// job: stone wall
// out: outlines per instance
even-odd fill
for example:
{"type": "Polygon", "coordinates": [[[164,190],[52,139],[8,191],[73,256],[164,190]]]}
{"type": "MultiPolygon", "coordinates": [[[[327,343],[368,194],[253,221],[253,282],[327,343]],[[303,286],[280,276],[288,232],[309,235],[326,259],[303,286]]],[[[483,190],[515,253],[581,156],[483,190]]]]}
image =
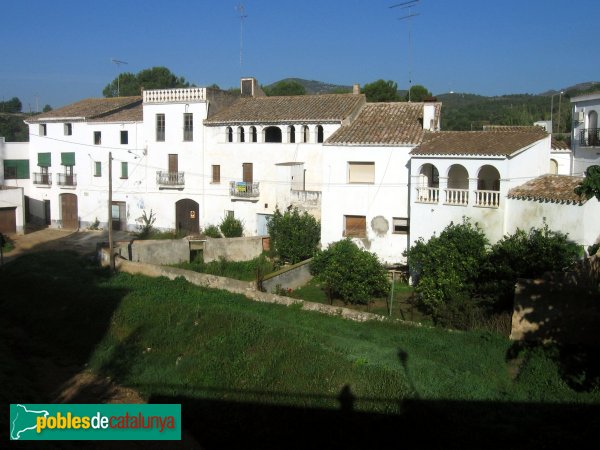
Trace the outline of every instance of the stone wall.
{"type": "Polygon", "coordinates": [[[124,258],[131,261],[152,264],[167,265],[190,261],[190,254],[189,241],[185,239],[177,240],[144,240],[122,241],[115,243],[115,253],[124,258]]]}
{"type": "Polygon", "coordinates": [[[263,250],[263,238],[259,236],[257,237],[221,238],[206,238],[204,245],[203,254],[204,262],[210,262],[223,258],[229,261],[248,261],[260,256],[263,250]]]}
{"type": "Polygon", "coordinates": [[[295,289],[304,285],[314,277],[310,273],[309,267],[310,259],[290,266],[286,266],[280,270],[266,276],[263,281],[263,288],[267,292],[273,292],[278,284],[283,289],[295,289]]]}
{"type": "Polygon", "coordinates": [[[575,271],[567,273],[559,273],[549,274],[541,279],[529,280],[519,279],[516,286],[510,339],[520,341],[558,342],[566,344],[588,344],[598,345],[600,333],[600,257],[592,257],[583,261],[575,271]]]}

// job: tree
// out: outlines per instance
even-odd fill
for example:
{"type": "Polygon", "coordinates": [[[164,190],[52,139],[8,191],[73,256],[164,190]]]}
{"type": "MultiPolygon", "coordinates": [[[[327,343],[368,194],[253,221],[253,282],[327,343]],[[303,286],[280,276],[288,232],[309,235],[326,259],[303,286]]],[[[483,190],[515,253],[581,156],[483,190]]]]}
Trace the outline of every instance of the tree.
{"type": "Polygon", "coordinates": [[[297,208],[289,209],[284,214],[277,208],[273,216],[267,226],[270,238],[270,245],[282,260],[294,264],[309,258],[313,256],[317,250],[320,239],[320,224],[314,217],[303,211],[301,215],[297,208]]]}
{"type": "Polygon", "coordinates": [[[231,215],[227,215],[227,216],[223,218],[219,226],[219,228],[224,237],[228,238],[235,237],[243,237],[243,222],[231,215]]]}
{"type": "Polygon", "coordinates": [[[160,89],[189,87],[190,83],[186,81],[184,77],[179,77],[175,75],[166,67],[154,67],[149,69],[145,69],[135,74],[128,72],[122,73],[108,84],[103,90],[104,97],[129,96],[135,96],[140,95],[142,88],[147,89],[160,89]]]}
{"type": "Polygon", "coordinates": [[[574,192],[578,195],[585,198],[590,199],[595,196],[598,201],[600,201],[600,165],[592,165],[587,168],[585,172],[585,177],[577,187],[576,187],[574,192]]]}
{"type": "Polygon", "coordinates": [[[387,295],[391,286],[385,269],[375,254],[358,248],[349,238],[332,244],[326,250],[317,252],[310,264],[310,269],[317,281],[325,285],[326,291],[331,303],[334,297],[341,298],[345,303],[358,304],[369,304],[372,298],[387,295]]]}
{"type": "Polygon", "coordinates": [[[22,104],[19,98],[18,97],[14,97],[9,100],[0,102],[0,112],[11,113],[18,113],[22,111],[22,104]]]}
{"type": "Polygon", "coordinates": [[[43,108],[43,112],[48,112],[53,110],[53,108],[48,104],[46,104],[43,108]]]}
{"type": "MultiPolygon", "coordinates": [[[[410,102],[436,101],[431,92],[427,90],[424,86],[420,85],[415,85],[410,88],[410,102]]],[[[407,93],[404,100],[409,101],[409,93],[407,93]]]]}
{"type": "Polygon", "coordinates": [[[366,96],[368,102],[392,102],[400,100],[397,90],[397,83],[391,80],[385,81],[382,78],[374,82],[365,84],[362,90],[366,96]]]}
{"type": "Polygon", "coordinates": [[[303,85],[296,81],[292,80],[282,80],[277,83],[273,86],[269,87],[263,87],[264,92],[268,96],[286,96],[305,95],[306,91],[303,85]]]}

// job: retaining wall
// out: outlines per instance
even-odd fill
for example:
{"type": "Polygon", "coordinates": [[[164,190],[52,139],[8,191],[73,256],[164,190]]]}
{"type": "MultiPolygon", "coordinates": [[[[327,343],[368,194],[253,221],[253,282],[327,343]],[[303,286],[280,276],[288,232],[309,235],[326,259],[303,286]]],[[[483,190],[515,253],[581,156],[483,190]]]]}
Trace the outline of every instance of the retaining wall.
{"type": "Polygon", "coordinates": [[[309,265],[311,259],[293,265],[285,267],[276,272],[267,275],[263,281],[263,288],[268,292],[273,292],[278,284],[283,289],[295,289],[304,285],[314,277],[310,274],[309,265]]]}

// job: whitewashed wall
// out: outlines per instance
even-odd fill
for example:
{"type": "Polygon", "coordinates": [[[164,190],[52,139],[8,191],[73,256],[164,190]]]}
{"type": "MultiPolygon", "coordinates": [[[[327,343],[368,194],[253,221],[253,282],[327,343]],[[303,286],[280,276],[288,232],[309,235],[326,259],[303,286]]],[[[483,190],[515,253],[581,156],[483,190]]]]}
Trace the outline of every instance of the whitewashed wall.
{"type": "MultiPolygon", "coordinates": [[[[573,164],[573,176],[582,176],[587,168],[592,165],[600,165],[600,146],[592,147],[582,147],[580,144],[580,132],[585,129],[589,128],[589,115],[590,111],[595,111],[600,116],[600,94],[592,94],[572,98],[572,115],[573,119],[572,136],[573,164]],[[577,121],[580,112],[584,112],[584,121],[577,121]]],[[[599,125],[600,127],[600,117],[599,118],[599,125]]]]}

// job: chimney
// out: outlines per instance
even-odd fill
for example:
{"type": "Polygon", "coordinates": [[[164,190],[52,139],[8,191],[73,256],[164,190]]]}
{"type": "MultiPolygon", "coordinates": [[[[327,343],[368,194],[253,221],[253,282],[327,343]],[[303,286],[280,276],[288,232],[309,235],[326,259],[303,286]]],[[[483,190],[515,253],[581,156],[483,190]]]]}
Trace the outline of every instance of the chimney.
{"type": "Polygon", "coordinates": [[[353,84],[353,89],[352,93],[355,95],[361,94],[360,93],[360,85],[358,84],[353,84]]]}
{"type": "Polygon", "coordinates": [[[435,104],[431,103],[423,103],[423,130],[434,131],[436,127],[435,120],[435,104]]]}
{"type": "Polygon", "coordinates": [[[240,85],[240,92],[242,97],[261,97],[266,95],[259,85],[257,80],[253,77],[248,77],[246,78],[241,78],[240,85]]]}

